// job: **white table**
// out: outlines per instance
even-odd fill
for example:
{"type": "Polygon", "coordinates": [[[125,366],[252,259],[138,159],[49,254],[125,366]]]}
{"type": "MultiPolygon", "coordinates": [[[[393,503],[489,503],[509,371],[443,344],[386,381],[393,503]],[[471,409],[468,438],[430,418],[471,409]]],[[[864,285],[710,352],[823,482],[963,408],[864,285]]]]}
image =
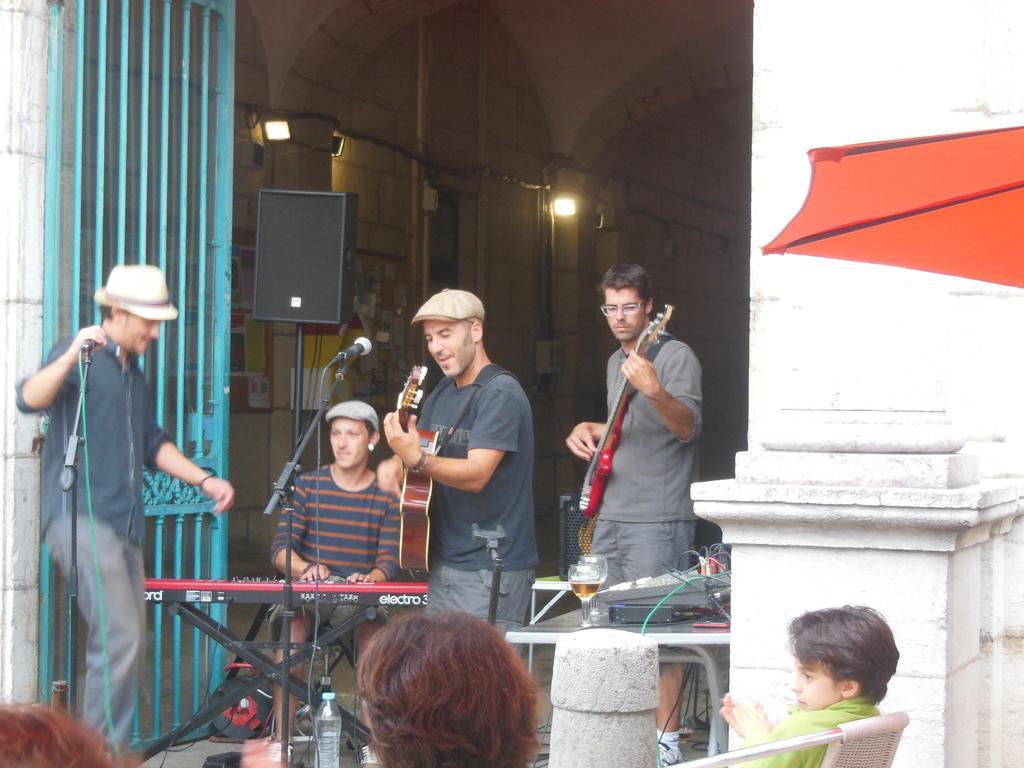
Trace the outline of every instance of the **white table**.
{"type": "Polygon", "coordinates": [[[559,602],[564,595],[571,592],[571,587],[568,581],[562,581],[551,579],[538,579],[533,582],[531,596],[529,625],[533,625],[539,622],[555,604],[559,602]],[[537,592],[551,592],[555,593],[541,609],[537,611],[537,592]]]}
{"type": "MultiPolygon", "coordinates": [[[[659,659],[664,662],[690,662],[699,664],[705,669],[712,706],[708,755],[714,755],[727,751],[728,730],[718,711],[718,703],[722,700],[723,686],[716,658],[718,648],[730,645],[731,633],[721,630],[695,630],[688,623],[665,625],[648,624],[646,634],[659,644],[659,659]]],[[[518,630],[506,632],[506,639],[512,643],[529,645],[532,661],[532,646],[536,644],[555,644],[559,638],[576,631],[589,631],[578,626],[581,619],[580,610],[542,621],[536,621],[518,630]]],[[[640,625],[612,625],[603,624],[598,628],[609,628],[640,633],[640,625]]],[[[562,596],[558,594],[538,615],[531,605],[531,615],[538,619],[562,596]]],[[[561,582],[546,582],[551,585],[561,582]]]]}

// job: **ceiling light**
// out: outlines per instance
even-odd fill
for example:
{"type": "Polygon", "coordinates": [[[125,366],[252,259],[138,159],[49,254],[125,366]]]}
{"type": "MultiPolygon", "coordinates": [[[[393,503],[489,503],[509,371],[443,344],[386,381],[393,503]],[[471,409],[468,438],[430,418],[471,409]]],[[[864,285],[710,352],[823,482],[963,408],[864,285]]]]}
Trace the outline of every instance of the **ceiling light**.
{"type": "Polygon", "coordinates": [[[290,139],[290,134],[289,125],[287,120],[267,120],[263,122],[264,134],[267,140],[274,141],[282,141],[290,139]]]}
{"type": "Polygon", "coordinates": [[[576,214],[576,202],[574,198],[561,196],[563,197],[556,197],[553,202],[553,211],[556,216],[572,216],[576,214]]]}

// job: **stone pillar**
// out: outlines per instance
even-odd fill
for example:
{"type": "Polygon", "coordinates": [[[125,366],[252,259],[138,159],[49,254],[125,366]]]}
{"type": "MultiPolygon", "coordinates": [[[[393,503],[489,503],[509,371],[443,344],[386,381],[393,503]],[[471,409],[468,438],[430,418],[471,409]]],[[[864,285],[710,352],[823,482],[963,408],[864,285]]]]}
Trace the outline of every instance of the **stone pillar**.
{"type": "Polygon", "coordinates": [[[778,705],[792,703],[788,685],[793,662],[787,647],[786,624],[805,610],[847,604],[868,605],[881,611],[893,628],[901,655],[898,671],[881,706],[884,711],[906,710],[912,718],[895,764],[898,768],[1020,765],[990,729],[1006,736],[1008,699],[1018,692],[1020,680],[1002,679],[1014,664],[1004,652],[1006,549],[1014,546],[1012,523],[1018,511],[1018,486],[1004,480],[981,480],[976,458],[957,453],[965,441],[938,413],[786,412],[767,423],[761,437],[764,450],[738,454],[735,480],[696,484],[693,488],[697,514],[722,526],[725,541],[733,544],[733,623],[730,690],[778,705]]]}
{"type": "Polygon", "coordinates": [[[38,366],[40,358],[43,245],[43,195],[46,105],[46,51],[48,8],[47,0],[8,0],[0,5],[0,122],[0,222],[0,305],[4,355],[0,355],[0,437],[2,448],[0,459],[0,701],[33,699],[36,693],[38,605],[38,459],[30,454],[38,420],[19,417],[14,405],[13,388],[18,377],[38,366]]]}
{"type": "Polygon", "coordinates": [[[571,634],[560,639],[556,646],[551,689],[551,701],[553,709],[549,765],[553,768],[651,768],[657,764],[655,721],[654,715],[658,693],[658,648],[655,641],[637,634],[618,630],[595,629],[571,634]]]}
{"type": "Polygon", "coordinates": [[[1010,767],[1021,765],[1024,758],[1024,730],[1019,726],[1024,720],[1024,590],[1020,589],[1024,581],[1024,503],[1021,503],[1006,535],[993,540],[986,581],[982,585],[983,592],[991,588],[992,608],[981,637],[981,651],[987,662],[987,676],[983,683],[988,688],[987,707],[980,716],[982,721],[980,735],[982,759],[978,764],[984,768],[1010,767]]]}

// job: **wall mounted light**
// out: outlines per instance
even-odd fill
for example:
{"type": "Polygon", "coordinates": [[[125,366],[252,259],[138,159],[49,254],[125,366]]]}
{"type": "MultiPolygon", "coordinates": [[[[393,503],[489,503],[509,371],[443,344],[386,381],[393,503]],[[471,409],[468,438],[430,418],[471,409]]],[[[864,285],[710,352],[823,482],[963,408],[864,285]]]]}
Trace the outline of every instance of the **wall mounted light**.
{"type": "Polygon", "coordinates": [[[576,202],[574,198],[565,196],[559,196],[554,199],[552,205],[552,209],[555,216],[572,216],[576,214],[576,202]]]}
{"type": "MultiPolygon", "coordinates": [[[[265,142],[290,142],[304,149],[326,153],[330,152],[333,157],[341,157],[348,137],[341,132],[341,127],[336,117],[325,113],[309,111],[295,111],[278,108],[267,108],[253,104],[247,104],[245,113],[246,123],[249,130],[251,141],[262,148],[265,142]],[[328,142],[327,132],[317,126],[308,126],[308,120],[329,124],[330,138],[328,142]]],[[[263,164],[258,160],[257,165],[263,164]]]]}
{"type": "Polygon", "coordinates": [[[268,119],[263,121],[263,130],[265,138],[270,141],[282,141],[289,140],[291,136],[288,121],[281,119],[268,119]]]}

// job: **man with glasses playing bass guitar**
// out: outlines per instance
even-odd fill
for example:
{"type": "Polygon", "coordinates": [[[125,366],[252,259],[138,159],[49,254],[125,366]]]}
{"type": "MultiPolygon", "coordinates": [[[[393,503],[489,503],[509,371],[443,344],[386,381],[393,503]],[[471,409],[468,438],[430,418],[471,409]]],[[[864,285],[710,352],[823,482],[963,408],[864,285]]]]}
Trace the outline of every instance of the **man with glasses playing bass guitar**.
{"type": "MultiPolygon", "coordinates": [[[[653,306],[650,277],[641,265],[625,263],[612,266],[605,274],[598,289],[604,301],[600,308],[606,318],[611,332],[620,345],[607,362],[608,411],[615,412],[620,391],[628,398],[617,445],[613,445],[613,467],[598,501],[600,510],[583,510],[587,517],[598,515],[590,552],[606,556],[609,565],[606,586],[664,573],[670,568],[687,568],[696,522],[689,490],[697,462],[696,443],[701,427],[701,365],[688,345],[664,335],[638,356],[636,348],[650,321],[653,306]]],[[[659,703],[657,710],[659,742],[664,765],[679,762],[678,695],[682,680],[682,664],[666,664],[661,667],[659,703]]],[[[575,426],[565,441],[570,451],[579,458],[592,461],[608,426],[598,422],[583,422],[575,426]]]]}

